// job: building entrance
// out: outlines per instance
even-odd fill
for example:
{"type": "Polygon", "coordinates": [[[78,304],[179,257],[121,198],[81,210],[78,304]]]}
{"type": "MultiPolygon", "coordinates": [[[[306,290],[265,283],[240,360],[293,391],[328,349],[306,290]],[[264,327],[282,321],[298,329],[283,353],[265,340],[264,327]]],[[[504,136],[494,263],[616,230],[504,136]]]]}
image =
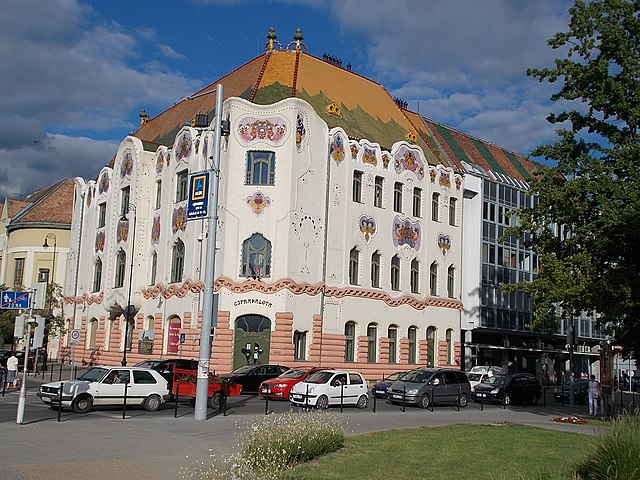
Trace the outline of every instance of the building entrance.
{"type": "Polygon", "coordinates": [[[235,322],[233,360],[233,369],[246,365],[265,364],[269,362],[269,357],[271,330],[271,320],[265,316],[249,314],[238,317],[235,322]]]}

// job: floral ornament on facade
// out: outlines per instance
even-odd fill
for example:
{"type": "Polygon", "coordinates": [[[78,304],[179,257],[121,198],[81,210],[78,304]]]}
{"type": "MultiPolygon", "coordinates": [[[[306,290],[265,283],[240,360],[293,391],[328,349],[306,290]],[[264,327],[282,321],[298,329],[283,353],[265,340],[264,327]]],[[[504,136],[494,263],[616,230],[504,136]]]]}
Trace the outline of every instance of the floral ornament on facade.
{"type": "Polygon", "coordinates": [[[439,185],[449,189],[451,188],[451,184],[450,173],[442,170],[440,174],[439,185]]]}
{"type": "Polygon", "coordinates": [[[422,179],[424,175],[424,166],[422,162],[415,152],[403,146],[395,153],[394,164],[395,171],[399,174],[406,170],[413,172],[419,179],[422,179]]]}
{"type": "Polygon", "coordinates": [[[454,182],[457,190],[460,190],[462,183],[462,178],[459,176],[457,174],[454,178],[454,182]]]}
{"type": "Polygon", "coordinates": [[[299,113],[297,114],[296,137],[296,144],[299,150],[300,149],[304,140],[306,136],[306,129],[305,129],[303,116],[299,113]]]}
{"type": "Polygon", "coordinates": [[[122,158],[120,173],[122,179],[131,175],[133,168],[133,160],[131,151],[128,150],[124,152],[122,158]]]}
{"type": "Polygon", "coordinates": [[[451,239],[449,235],[443,234],[442,233],[438,235],[438,241],[437,239],[438,246],[443,256],[446,256],[451,247],[451,239]]]}
{"type": "Polygon", "coordinates": [[[344,142],[342,135],[338,134],[333,137],[333,140],[330,145],[330,155],[333,160],[338,164],[343,161],[345,157],[345,153],[344,142]]]}
{"type": "Polygon", "coordinates": [[[200,138],[197,138],[195,144],[195,154],[198,154],[200,143],[200,138]]]}
{"type": "Polygon", "coordinates": [[[185,132],[181,137],[178,143],[177,154],[177,163],[187,158],[191,155],[192,142],[191,135],[185,132]]]}
{"type": "Polygon", "coordinates": [[[384,153],[382,156],[383,167],[387,170],[391,159],[390,155],[388,153],[384,153]]]}
{"type": "Polygon", "coordinates": [[[365,164],[369,164],[373,166],[377,166],[377,159],[375,149],[369,148],[365,146],[364,148],[363,146],[362,162],[365,164]]]}
{"type": "Polygon", "coordinates": [[[249,117],[240,121],[238,125],[238,132],[243,140],[248,143],[258,140],[266,140],[275,145],[281,144],[287,132],[286,120],[278,117],[263,119],[249,117]]]}
{"type": "Polygon", "coordinates": [[[117,242],[126,242],[128,238],[129,224],[129,220],[126,218],[122,219],[121,218],[118,222],[117,229],[116,234],[117,232],[117,242]]]}
{"type": "Polygon", "coordinates": [[[407,245],[419,251],[421,239],[421,230],[419,222],[413,222],[408,219],[401,219],[400,217],[396,216],[393,223],[393,241],[395,246],[407,245]]]}
{"type": "Polygon", "coordinates": [[[412,143],[416,143],[417,137],[415,133],[413,132],[407,132],[405,136],[405,139],[410,142],[412,143]]]}
{"type": "Polygon", "coordinates": [[[163,170],[164,166],[164,157],[162,153],[159,153],[156,159],[156,161],[155,170],[157,174],[161,174],[163,170]]]}
{"type": "Polygon", "coordinates": [[[96,253],[104,250],[105,240],[105,232],[106,231],[102,230],[97,232],[95,240],[95,251],[96,253]]]}
{"type": "Polygon", "coordinates": [[[102,194],[108,192],[110,184],[109,176],[108,176],[107,172],[103,172],[103,173],[100,179],[99,188],[99,193],[102,194]]]}
{"type": "Polygon", "coordinates": [[[165,154],[165,158],[166,166],[168,167],[170,165],[171,155],[170,151],[167,151],[165,154]]]}
{"type": "Polygon", "coordinates": [[[353,143],[350,145],[351,157],[352,155],[352,160],[356,160],[359,151],[359,147],[357,144],[353,143]]]}
{"type": "Polygon", "coordinates": [[[161,230],[160,218],[159,216],[155,216],[153,220],[153,222],[151,232],[151,241],[152,245],[156,245],[159,243],[161,230]]]}
{"type": "Polygon", "coordinates": [[[259,215],[272,203],[270,197],[263,195],[263,193],[257,190],[252,196],[246,197],[246,202],[251,208],[254,214],[259,215]]]}
{"type": "Polygon", "coordinates": [[[359,220],[359,228],[364,237],[366,243],[369,244],[371,240],[377,231],[377,226],[374,218],[362,215],[359,220]]]}
{"type": "Polygon", "coordinates": [[[327,105],[326,104],[325,110],[331,115],[338,117],[342,117],[341,111],[341,107],[335,102],[332,102],[327,105]]]}
{"type": "Polygon", "coordinates": [[[172,218],[172,231],[174,235],[179,231],[186,231],[186,206],[180,206],[174,210],[172,218]]]}
{"type": "Polygon", "coordinates": [[[436,183],[435,182],[437,176],[437,172],[435,168],[430,168],[429,171],[429,175],[432,183],[436,183]]]}

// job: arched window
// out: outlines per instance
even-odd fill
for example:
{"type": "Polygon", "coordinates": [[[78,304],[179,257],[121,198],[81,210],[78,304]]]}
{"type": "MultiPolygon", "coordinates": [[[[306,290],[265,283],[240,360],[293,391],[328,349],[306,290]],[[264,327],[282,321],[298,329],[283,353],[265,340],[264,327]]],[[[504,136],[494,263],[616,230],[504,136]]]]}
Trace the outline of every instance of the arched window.
{"type": "Polygon", "coordinates": [[[452,197],[449,200],[449,223],[452,227],[456,225],[456,207],[457,199],[452,197]]]}
{"type": "Polygon", "coordinates": [[[296,330],[293,335],[294,351],[294,359],[298,361],[302,361],[306,360],[306,341],[307,331],[300,331],[296,330]]]}
{"type": "Polygon", "coordinates": [[[247,151],[247,157],[245,183],[247,185],[274,185],[275,173],[275,153],[268,151],[247,151]]]}
{"type": "Polygon", "coordinates": [[[88,333],[88,337],[87,348],[95,348],[96,336],[99,324],[97,318],[93,318],[88,322],[87,329],[88,333]]]}
{"type": "Polygon", "coordinates": [[[367,353],[367,361],[371,363],[375,363],[377,359],[377,334],[378,332],[376,323],[370,323],[367,328],[367,344],[368,348],[367,353]]]}
{"type": "Polygon", "coordinates": [[[417,335],[417,329],[414,325],[408,328],[408,363],[412,364],[416,364],[416,357],[417,335]]]}
{"type": "Polygon", "coordinates": [[[410,283],[411,293],[419,293],[420,265],[418,259],[414,258],[411,263],[410,283]]]}
{"type": "Polygon", "coordinates": [[[376,251],[372,254],[371,261],[371,286],[374,288],[380,288],[380,265],[381,257],[380,252],[376,251]]]}
{"type": "Polygon", "coordinates": [[[435,326],[429,326],[427,329],[427,366],[433,367],[437,366],[436,357],[436,350],[437,332],[435,326]]]}
{"type": "Polygon", "coordinates": [[[150,285],[155,285],[157,280],[157,263],[158,261],[157,252],[154,251],[152,257],[151,268],[151,272],[150,285]]]}
{"type": "Polygon", "coordinates": [[[400,290],[400,259],[398,255],[394,255],[391,260],[391,289],[396,291],[400,290]]]}
{"type": "Polygon", "coordinates": [[[114,286],[116,288],[122,287],[124,283],[125,276],[126,258],[126,254],[122,248],[118,252],[116,259],[115,275],[115,279],[114,286]]]}
{"type": "Polygon", "coordinates": [[[353,202],[360,203],[362,202],[362,181],[363,173],[362,171],[354,170],[353,174],[352,189],[352,198],[353,202]]]}
{"type": "Polygon", "coordinates": [[[454,355],[453,344],[453,330],[451,329],[447,329],[446,332],[447,355],[447,364],[449,365],[453,364],[454,355]]]}
{"type": "Polygon", "coordinates": [[[439,221],[440,199],[440,194],[436,193],[433,193],[432,198],[432,220],[437,222],[439,221]]]}
{"type": "Polygon", "coordinates": [[[349,258],[349,280],[350,284],[354,285],[358,285],[359,275],[358,276],[359,270],[359,252],[357,247],[353,247],[350,251],[349,258]]]}
{"type": "Polygon", "coordinates": [[[436,262],[433,262],[430,266],[430,293],[433,297],[437,295],[438,285],[438,266],[436,262]]]}
{"type": "Polygon", "coordinates": [[[257,279],[270,276],[271,262],[271,243],[259,233],[254,233],[251,237],[243,242],[242,253],[242,257],[241,276],[246,277],[250,277],[257,279]]]}
{"type": "Polygon", "coordinates": [[[397,325],[391,325],[388,329],[389,351],[389,363],[397,363],[397,325]]]}
{"type": "Polygon", "coordinates": [[[413,212],[412,212],[414,217],[421,217],[422,213],[422,190],[418,187],[414,187],[413,192],[413,212]]]}
{"type": "Polygon", "coordinates": [[[171,279],[171,283],[179,282],[182,280],[184,268],[185,246],[183,242],[179,238],[175,243],[172,250],[172,258],[171,279]]]}
{"type": "Polygon", "coordinates": [[[93,285],[92,292],[99,292],[101,288],[102,270],[102,260],[98,257],[95,262],[94,269],[93,285]]]}
{"type": "Polygon", "coordinates": [[[383,202],[384,181],[384,177],[376,176],[374,186],[374,206],[377,207],[382,208],[383,202]]]}
{"type": "Polygon", "coordinates": [[[447,278],[447,293],[449,298],[455,298],[455,268],[452,264],[448,267],[447,278]]]}
{"type": "Polygon", "coordinates": [[[403,191],[402,193],[403,188],[403,184],[399,182],[394,182],[394,187],[393,208],[395,212],[402,213],[403,191]]]}
{"type": "Polygon", "coordinates": [[[350,321],[345,324],[345,354],[344,356],[345,362],[353,362],[355,358],[355,322],[350,321]]]}

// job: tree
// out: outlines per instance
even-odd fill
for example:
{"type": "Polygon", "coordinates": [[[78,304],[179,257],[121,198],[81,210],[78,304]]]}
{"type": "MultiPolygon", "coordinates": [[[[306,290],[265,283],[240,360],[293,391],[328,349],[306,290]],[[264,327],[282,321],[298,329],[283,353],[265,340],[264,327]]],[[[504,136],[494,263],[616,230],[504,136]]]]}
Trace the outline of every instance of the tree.
{"type": "Polygon", "coordinates": [[[528,284],[519,284],[515,287],[533,293],[536,307],[533,329],[539,329],[555,322],[557,307],[567,314],[595,311],[599,321],[623,348],[623,354],[640,359],[640,150],[638,134],[640,115],[640,0],[577,0],[570,10],[570,21],[567,32],[558,33],[547,43],[553,48],[566,50],[566,57],[555,60],[553,68],[529,69],[528,74],[548,83],[559,83],[562,88],[550,98],[565,110],[549,116],[548,121],[559,126],[555,143],[539,146],[531,154],[544,157],[552,167],[540,170],[531,184],[532,192],[537,195],[538,203],[531,208],[519,211],[520,225],[509,232],[518,235],[531,232],[530,247],[540,255],[540,270],[536,279],[528,284]]]}

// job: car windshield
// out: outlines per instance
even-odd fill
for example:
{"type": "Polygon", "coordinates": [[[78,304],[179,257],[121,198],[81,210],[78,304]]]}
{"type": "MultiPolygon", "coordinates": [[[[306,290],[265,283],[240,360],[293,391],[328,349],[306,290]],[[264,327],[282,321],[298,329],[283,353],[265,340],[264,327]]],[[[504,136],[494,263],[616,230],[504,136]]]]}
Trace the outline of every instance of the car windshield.
{"type": "Polygon", "coordinates": [[[385,380],[390,381],[394,381],[402,379],[403,377],[407,372],[395,372],[388,376],[385,380]]]}
{"type": "Polygon", "coordinates": [[[489,376],[482,380],[483,385],[484,384],[497,385],[502,385],[506,383],[506,377],[499,375],[495,376],[493,376],[489,377],[489,376]]]}
{"type": "Polygon", "coordinates": [[[104,375],[110,370],[102,367],[93,367],[87,371],[77,379],[79,380],[92,382],[97,381],[104,377],[104,375]]]}
{"type": "Polygon", "coordinates": [[[308,371],[309,370],[292,369],[285,372],[278,377],[280,378],[295,379],[302,378],[308,371]]]}
{"type": "Polygon", "coordinates": [[[253,370],[254,366],[250,365],[246,365],[238,368],[231,373],[236,374],[244,374],[249,373],[253,370]]]}
{"type": "Polygon", "coordinates": [[[161,363],[161,360],[145,360],[140,362],[139,362],[134,365],[136,367],[152,368],[161,363]]]}
{"type": "Polygon", "coordinates": [[[403,381],[415,383],[425,383],[432,376],[432,372],[430,372],[419,370],[414,370],[409,372],[408,372],[403,376],[401,380],[403,381]]]}
{"type": "Polygon", "coordinates": [[[468,376],[469,381],[477,381],[477,382],[481,381],[482,377],[482,374],[476,373],[467,373],[467,378],[468,376]]]}
{"type": "Polygon", "coordinates": [[[322,384],[327,383],[330,379],[333,376],[334,372],[324,371],[318,371],[320,372],[315,372],[310,375],[306,380],[307,383],[322,384]]]}

